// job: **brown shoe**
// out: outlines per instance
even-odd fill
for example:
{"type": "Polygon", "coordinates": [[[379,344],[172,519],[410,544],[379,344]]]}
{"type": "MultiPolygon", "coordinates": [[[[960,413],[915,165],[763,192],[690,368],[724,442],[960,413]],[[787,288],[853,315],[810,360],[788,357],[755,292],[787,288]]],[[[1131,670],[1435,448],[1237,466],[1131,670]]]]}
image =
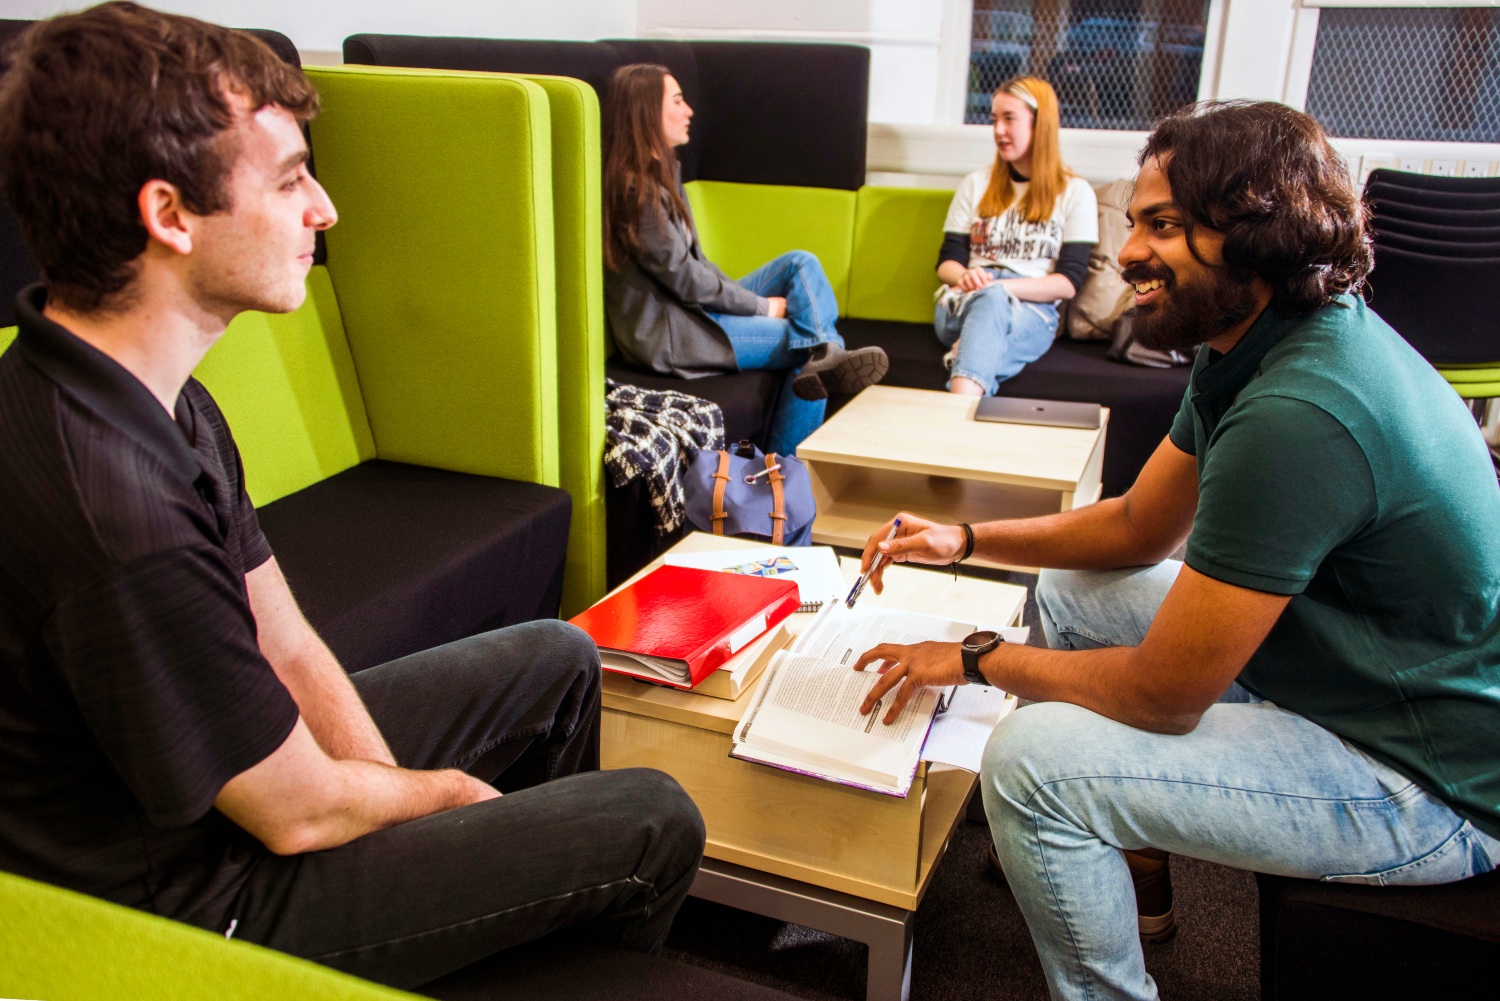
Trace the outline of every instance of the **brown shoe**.
{"type": "MultiPolygon", "coordinates": [[[[1166,941],[1176,934],[1176,926],[1168,861],[1170,857],[1168,853],[1149,848],[1136,851],[1122,851],[1130,869],[1137,899],[1138,928],[1141,938],[1148,942],[1166,941]]],[[[988,846],[987,869],[990,876],[1002,884],[1006,884],[1006,877],[993,844],[988,846]]]]}
{"type": "Polygon", "coordinates": [[[829,394],[852,395],[869,386],[880,382],[888,371],[889,360],[884,350],[878,347],[870,347],[848,350],[836,344],[826,343],[813,348],[809,358],[793,381],[792,388],[797,397],[807,400],[825,399],[829,394]]]}
{"type": "Polygon", "coordinates": [[[1170,854],[1150,847],[1134,851],[1122,851],[1130,869],[1137,900],[1139,934],[1146,942],[1161,942],[1175,936],[1176,926],[1169,866],[1170,854]]]}
{"type": "Polygon", "coordinates": [[[988,846],[987,865],[987,870],[990,876],[1003,885],[1006,883],[1006,877],[1004,871],[993,843],[988,846]]]}

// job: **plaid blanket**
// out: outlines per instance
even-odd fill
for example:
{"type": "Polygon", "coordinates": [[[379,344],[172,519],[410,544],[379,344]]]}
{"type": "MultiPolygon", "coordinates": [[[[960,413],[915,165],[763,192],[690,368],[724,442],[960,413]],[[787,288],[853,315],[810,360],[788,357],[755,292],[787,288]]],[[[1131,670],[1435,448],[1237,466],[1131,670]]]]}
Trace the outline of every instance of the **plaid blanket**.
{"type": "Polygon", "coordinates": [[[699,449],[719,450],[725,446],[723,415],[717,404],[688,394],[664,390],[648,390],[607,380],[605,468],[617,488],[644,476],[659,537],[678,529],[685,519],[684,474],[699,449]]]}

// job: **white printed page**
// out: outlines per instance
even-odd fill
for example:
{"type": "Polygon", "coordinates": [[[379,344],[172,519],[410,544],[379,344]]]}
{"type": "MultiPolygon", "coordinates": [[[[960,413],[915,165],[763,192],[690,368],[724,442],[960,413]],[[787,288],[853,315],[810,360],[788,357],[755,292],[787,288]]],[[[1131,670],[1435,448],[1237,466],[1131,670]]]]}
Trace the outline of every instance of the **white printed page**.
{"type": "Polygon", "coordinates": [[[874,668],[858,673],[851,668],[861,653],[881,643],[912,643],[935,639],[961,639],[974,627],[934,617],[875,609],[849,611],[841,605],[823,614],[775,664],[754,709],[743,721],[736,740],[804,759],[810,766],[839,764],[871,780],[890,783],[909,773],[929,727],[937,692],[928,689],[909,702],[891,725],[882,722],[888,703],[878,704],[868,715],[859,714],[859,706],[881,676],[874,668]]]}

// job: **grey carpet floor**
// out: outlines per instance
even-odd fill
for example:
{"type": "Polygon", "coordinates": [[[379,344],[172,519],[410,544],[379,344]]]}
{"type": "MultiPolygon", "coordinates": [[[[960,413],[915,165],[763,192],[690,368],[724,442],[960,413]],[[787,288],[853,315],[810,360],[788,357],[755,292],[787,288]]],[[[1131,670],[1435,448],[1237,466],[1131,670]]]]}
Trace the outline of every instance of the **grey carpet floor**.
{"type": "MultiPolygon", "coordinates": [[[[911,998],[915,1001],[954,1001],[978,998],[1043,1001],[1048,994],[1029,934],[1009,889],[986,873],[987,829],[981,824],[961,822],[915,917],[911,998]]],[[[864,998],[866,947],[831,935],[691,898],[678,916],[664,952],[673,958],[776,988],[811,1001],[859,1001],[864,998]]],[[[1252,874],[1193,859],[1174,857],[1171,864],[1179,932],[1170,942],[1145,945],[1145,961],[1163,996],[1178,1001],[1253,1001],[1259,996],[1257,898],[1252,874]]],[[[1035,576],[978,570],[975,575],[1034,587],[1035,576]]],[[[1034,600],[1028,601],[1024,621],[1033,628],[1033,642],[1040,645],[1034,600]]]]}
{"type": "MultiPolygon", "coordinates": [[[[1008,889],[987,874],[985,862],[988,834],[982,825],[961,823],[915,918],[911,998],[915,1001],[955,1001],[979,998],[1043,1001],[1049,996],[1026,926],[1008,889]]],[[[864,998],[866,947],[834,936],[691,898],[678,916],[664,953],[672,958],[776,988],[811,1001],[859,1001],[864,998]]],[[[1257,903],[1254,879],[1250,873],[1176,856],[1171,862],[1179,931],[1171,941],[1144,946],[1147,967],[1163,996],[1178,1001],[1252,1001],[1259,997],[1257,903]]]]}

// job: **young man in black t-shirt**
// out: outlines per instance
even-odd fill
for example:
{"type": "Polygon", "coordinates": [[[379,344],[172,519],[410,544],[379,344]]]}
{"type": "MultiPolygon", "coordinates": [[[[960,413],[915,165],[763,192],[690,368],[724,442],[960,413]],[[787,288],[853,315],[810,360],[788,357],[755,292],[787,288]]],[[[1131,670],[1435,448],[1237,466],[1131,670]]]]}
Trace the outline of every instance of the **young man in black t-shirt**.
{"type": "Polygon", "coordinates": [[[37,24],[21,42],[0,88],[0,173],[47,283],[21,293],[18,340],[0,359],[0,666],[0,868],[245,938],[399,986],[416,986],[506,947],[576,924],[635,948],[657,948],[694,877],[704,841],[700,815],[673,780],[654,771],[598,772],[599,665],[588,637],[559,621],[527,623],[346,676],[300,614],[248,502],[233,436],[192,370],[234,316],[248,309],[285,312],[302,303],[316,234],[337,219],[328,197],[309,173],[301,125],[317,111],[317,95],[301,75],[248,35],[126,4],[111,4],[37,24]]]}

